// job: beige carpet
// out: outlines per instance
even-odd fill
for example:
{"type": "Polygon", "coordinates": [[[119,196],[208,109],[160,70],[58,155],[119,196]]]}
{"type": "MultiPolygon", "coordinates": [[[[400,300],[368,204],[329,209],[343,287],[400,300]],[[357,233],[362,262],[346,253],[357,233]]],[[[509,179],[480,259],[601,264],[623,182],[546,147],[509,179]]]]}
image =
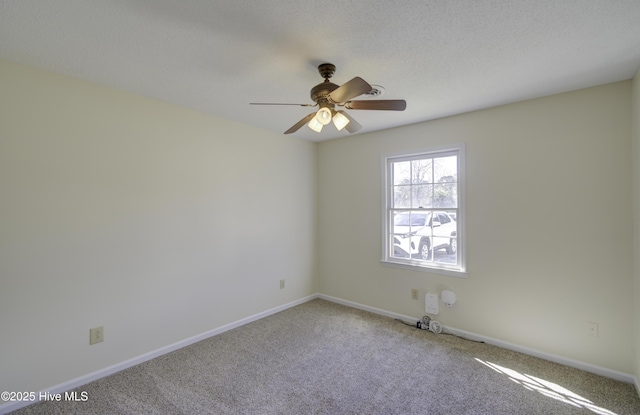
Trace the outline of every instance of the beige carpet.
{"type": "Polygon", "coordinates": [[[640,414],[640,399],[631,385],[514,352],[448,335],[438,335],[411,327],[395,320],[322,300],[314,300],[227,332],[91,383],[77,389],[88,394],[87,402],[43,402],[21,409],[13,414],[288,414],[297,415],[312,414],[490,414],[640,414]]]}

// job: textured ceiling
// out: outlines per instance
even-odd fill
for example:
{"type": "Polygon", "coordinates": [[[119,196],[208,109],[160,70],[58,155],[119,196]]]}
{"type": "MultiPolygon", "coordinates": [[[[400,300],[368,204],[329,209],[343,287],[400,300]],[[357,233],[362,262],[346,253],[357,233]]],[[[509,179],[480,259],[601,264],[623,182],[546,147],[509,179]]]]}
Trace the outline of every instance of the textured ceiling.
{"type": "MultiPolygon", "coordinates": [[[[308,91],[322,80],[315,67],[329,61],[338,67],[332,81],[340,85],[357,75],[386,89],[381,99],[406,99],[407,111],[349,111],[366,132],[389,128],[518,101],[631,78],[640,65],[640,0],[462,0],[417,0],[351,1],[283,0],[273,1],[149,0],[0,0],[0,57],[168,102],[282,133],[313,109],[293,106],[249,106],[249,102],[311,103],[308,91]]],[[[299,138],[318,141],[350,135],[329,125],[319,135],[304,127],[295,134],[299,138]]]]}

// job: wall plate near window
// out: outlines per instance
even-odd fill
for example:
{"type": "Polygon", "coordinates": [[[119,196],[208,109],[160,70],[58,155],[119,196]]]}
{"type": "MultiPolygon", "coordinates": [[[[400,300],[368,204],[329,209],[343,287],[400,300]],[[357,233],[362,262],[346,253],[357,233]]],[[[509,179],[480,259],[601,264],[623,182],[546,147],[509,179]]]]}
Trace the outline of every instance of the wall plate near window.
{"type": "Polygon", "coordinates": [[[465,153],[463,144],[457,144],[443,148],[431,149],[409,154],[383,156],[383,230],[383,264],[457,276],[466,276],[465,262],[464,223],[465,219],[464,200],[465,187],[464,170],[465,153]]]}

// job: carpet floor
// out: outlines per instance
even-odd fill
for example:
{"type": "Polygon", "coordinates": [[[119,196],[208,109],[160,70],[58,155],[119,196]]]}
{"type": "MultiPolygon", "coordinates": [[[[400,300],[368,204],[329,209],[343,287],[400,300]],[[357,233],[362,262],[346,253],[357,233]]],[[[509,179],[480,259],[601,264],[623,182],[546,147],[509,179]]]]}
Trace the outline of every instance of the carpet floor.
{"type": "Polygon", "coordinates": [[[532,414],[640,414],[640,401],[633,385],[515,352],[453,336],[420,330],[390,318],[317,299],[210,338],[77,388],[77,393],[86,392],[87,402],[43,402],[15,411],[14,415],[35,414],[287,414],[295,415],[316,414],[340,415],[345,414],[457,414],[499,415],[532,414]]]}

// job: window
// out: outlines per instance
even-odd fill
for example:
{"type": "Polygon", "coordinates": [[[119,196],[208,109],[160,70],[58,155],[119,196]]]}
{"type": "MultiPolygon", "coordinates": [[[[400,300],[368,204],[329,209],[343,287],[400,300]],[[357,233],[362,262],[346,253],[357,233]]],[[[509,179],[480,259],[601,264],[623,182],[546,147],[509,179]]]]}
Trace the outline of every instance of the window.
{"type": "Polygon", "coordinates": [[[464,211],[463,207],[464,187],[464,145],[456,145],[451,147],[420,152],[415,154],[384,157],[384,222],[383,263],[390,265],[465,277],[464,238],[464,211]]]}

